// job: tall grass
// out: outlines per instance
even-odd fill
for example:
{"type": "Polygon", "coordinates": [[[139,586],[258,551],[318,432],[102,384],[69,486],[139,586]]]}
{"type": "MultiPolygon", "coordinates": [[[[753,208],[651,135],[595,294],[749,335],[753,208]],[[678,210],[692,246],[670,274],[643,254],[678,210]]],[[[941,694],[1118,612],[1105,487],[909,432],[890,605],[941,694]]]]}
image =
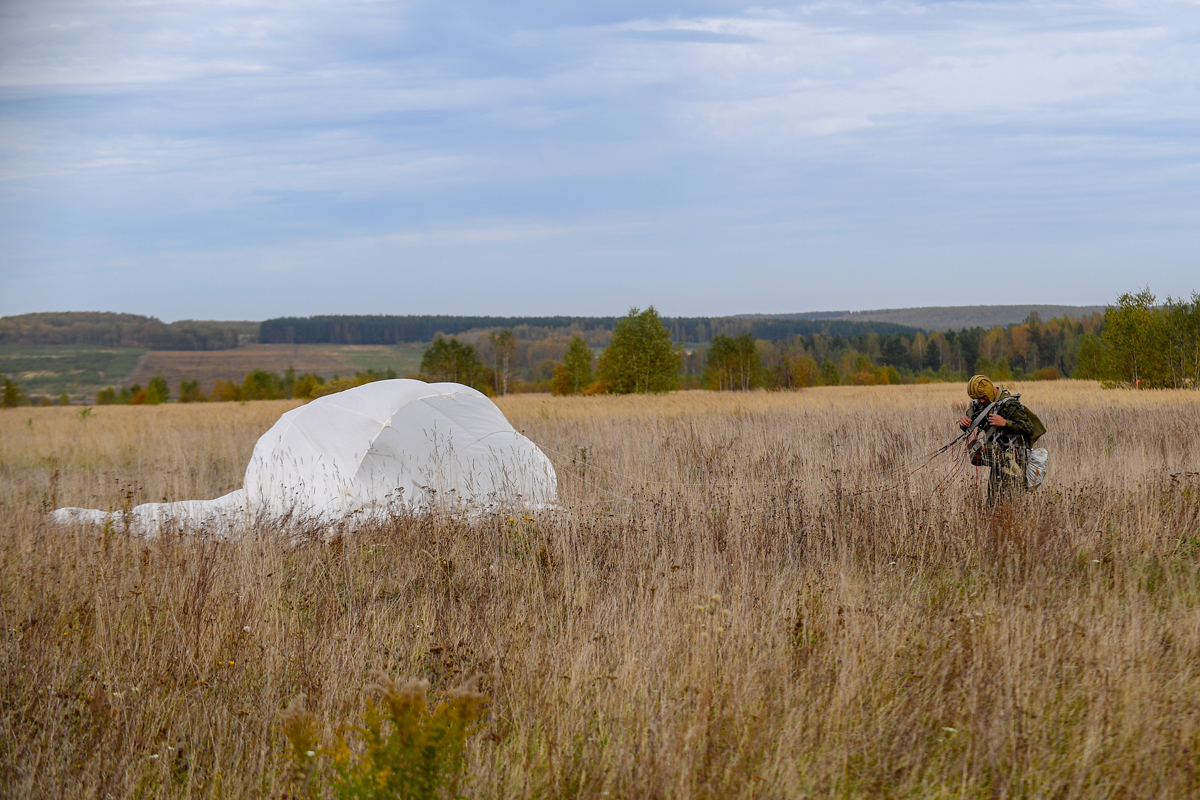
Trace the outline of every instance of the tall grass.
{"type": "Polygon", "coordinates": [[[216,496],[237,487],[254,441],[292,403],[99,409],[86,419],[63,407],[0,413],[0,790],[7,796],[276,796],[295,791],[280,717],[300,693],[326,731],[360,716],[373,673],[426,680],[442,694],[477,673],[492,712],[485,734],[468,740],[461,793],[481,797],[1200,797],[1200,444],[1197,392],[1104,392],[1087,383],[1019,386],[1050,430],[1051,471],[1046,487],[994,513],[981,507],[981,483],[948,456],[896,484],[926,453],[953,437],[966,398],[961,386],[833,388],[774,394],[683,393],[661,397],[502,398],[505,414],[553,458],[560,478],[561,511],[470,519],[441,516],[405,518],[337,538],[289,545],[270,529],[233,544],[168,536],[152,541],[51,527],[43,512],[59,504],[120,508],[141,502],[216,496]]]}

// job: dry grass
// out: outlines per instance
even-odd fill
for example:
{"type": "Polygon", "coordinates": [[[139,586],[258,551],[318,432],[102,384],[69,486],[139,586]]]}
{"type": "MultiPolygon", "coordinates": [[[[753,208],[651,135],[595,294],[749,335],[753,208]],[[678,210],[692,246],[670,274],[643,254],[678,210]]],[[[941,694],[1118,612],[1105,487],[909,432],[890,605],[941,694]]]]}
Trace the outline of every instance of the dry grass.
{"type": "Polygon", "coordinates": [[[1200,437],[1200,393],[1103,392],[1092,385],[1066,382],[1021,387],[1049,428],[1049,485],[1011,508],[985,513],[971,471],[954,476],[947,458],[888,493],[862,494],[951,437],[964,400],[961,386],[814,389],[792,394],[685,394],[645,398],[508,397],[499,401],[511,420],[550,453],[558,468],[564,510],[536,518],[407,518],[325,544],[283,545],[272,530],[233,545],[167,537],[149,542],[51,528],[41,512],[56,505],[123,506],[148,500],[212,497],[237,486],[254,440],[292,403],[104,408],[81,420],[69,408],[25,409],[0,414],[0,620],[0,791],[7,796],[275,796],[287,790],[278,722],[281,710],[299,692],[331,727],[355,716],[372,669],[428,679],[441,690],[478,671],[494,706],[489,732],[469,748],[466,792],[477,797],[1200,797],[1200,437]]]}

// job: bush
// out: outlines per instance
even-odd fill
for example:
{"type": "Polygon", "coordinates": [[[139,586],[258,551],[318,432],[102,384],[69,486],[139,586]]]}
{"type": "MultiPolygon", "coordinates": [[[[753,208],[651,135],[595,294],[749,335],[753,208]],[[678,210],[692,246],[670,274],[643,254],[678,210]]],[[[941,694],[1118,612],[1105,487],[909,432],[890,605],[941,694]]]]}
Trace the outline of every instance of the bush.
{"type": "Polygon", "coordinates": [[[180,383],[180,394],[178,399],[180,403],[204,402],[207,399],[201,391],[199,380],[193,380],[189,381],[185,380],[180,383]]]}
{"type": "Polygon", "coordinates": [[[486,714],[486,699],[475,690],[473,681],[449,693],[431,714],[426,701],[428,682],[410,679],[400,687],[382,672],[377,672],[361,726],[346,726],[338,731],[332,749],[320,747],[320,728],[314,716],[303,708],[303,697],[295,699],[282,716],[282,729],[289,743],[292,779],[306,796],[314,796],[314,783],[327,782],[334,796],[346,800],[369,800],[391,798],[429,799],[458,796],[458,784],[463,767],[466,739],[480,730],[486,714]],[[354,732],[361,741],[355,744],[347,741],[342,730],[354,732]],[[329,776],[323,756],[331,756],[333,774],[329,776]]]}
{"type": "Polygon", "coordinates": [[[1037,369],[1032,376],[1033,380],[1038,381],[1042,381],[1057,380],[1061,379],[1061,375],[1058,369],[1053,366],[1037,369]]]}
{"type": "Polygon", "coordinates": [[[166,402],[170,399],[170,392],[168,383],[165,377],[159,372],[150,380],[146,389],[146,403],[155,405],[166,402]]]}
{"type": "Polygon", "coordinates": [[[326,382],[322,376],[312,373],[305,373],[296,378],[292,388],[293,397],[299,399],[311,399],[316,396],[315,391],[326,382]]]}
{"type": "Polygon", "coordinates": [[[210,396],[213,401],[223,402],[238,401],[242,399],[242,387],[233,383],[218,379],[215,383],[210,396]]]}

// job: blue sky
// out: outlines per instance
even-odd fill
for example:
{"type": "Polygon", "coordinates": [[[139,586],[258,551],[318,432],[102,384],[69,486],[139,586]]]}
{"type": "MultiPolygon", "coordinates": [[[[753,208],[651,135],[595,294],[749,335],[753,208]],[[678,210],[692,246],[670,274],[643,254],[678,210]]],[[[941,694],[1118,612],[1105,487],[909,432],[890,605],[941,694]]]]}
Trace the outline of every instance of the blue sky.
{"type": "Polygon", "coordinates": [[[173,318],[246,319],[325,313],[612,314],[653,303],[666,314],[697,315],[986,303],[1104,303],[1142,286],[1179,296],[1200,286],[1200,2],[825,2],[782,5],[536,2],[71,2],[8,0],[0,4],[0,315],[47,310],[121,310],[173,318]]]}

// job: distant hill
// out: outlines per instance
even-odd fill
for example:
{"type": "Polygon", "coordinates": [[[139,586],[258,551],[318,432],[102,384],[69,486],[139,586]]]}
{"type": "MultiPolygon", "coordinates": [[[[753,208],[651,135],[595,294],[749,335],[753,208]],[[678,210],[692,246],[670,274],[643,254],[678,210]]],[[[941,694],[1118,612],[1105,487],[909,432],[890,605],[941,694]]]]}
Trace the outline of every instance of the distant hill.
{"type": "Polygon", "coordinates": [[[165,323],[156,318],[139,315],[108,312],[49,312],[0,317],[0,345],[62,345],[147,348],[158,350],[223,350],[237,347],[256,338],[258,322],[179,321],[172,323],[165,323]]]}
{"type": "Polygon", "coordinates": [[[1057,317],[1083,318],[1098,313],[1103,314],[1106,306],[1029,305],[996,305],[925,307],[886,309],[852,312],[813,312],[772,316],[778,319],[807,319],[827,321],[836,320],[869,323],[885,322],[930,331],[959,330],[963,328],[1005,326],[1022,322],[1035,312],[1044,320],[1057,317]]]}

